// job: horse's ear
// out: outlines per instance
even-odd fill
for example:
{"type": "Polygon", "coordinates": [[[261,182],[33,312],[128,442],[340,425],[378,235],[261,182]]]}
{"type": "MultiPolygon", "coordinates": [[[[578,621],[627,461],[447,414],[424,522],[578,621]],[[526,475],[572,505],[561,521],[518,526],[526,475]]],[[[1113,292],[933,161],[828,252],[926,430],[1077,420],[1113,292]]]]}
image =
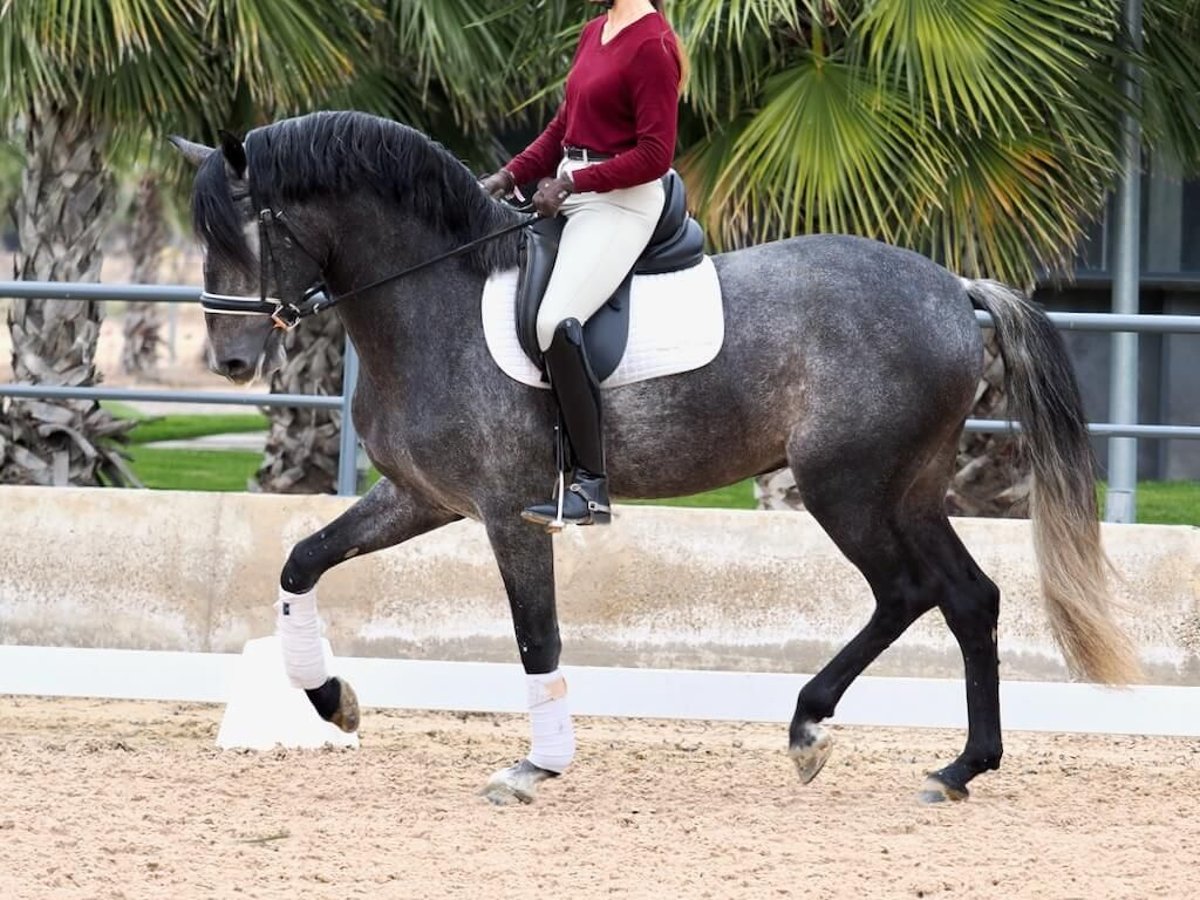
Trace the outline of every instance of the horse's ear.
{"type": "Polygon", "coordinates": [[[219,134],[222,151],[226,161],[238,179],[243,179],[247,168],[247,159],[244,145],[241,140],[226,130],[220,130],[219,134]]]}
{"type": "Polygon", "coordinates": [[[214,148],[189,141],[178,135],[172,135],[168,139],[181,153],[188,162],[197,167],[214,152],[214,148]]]}

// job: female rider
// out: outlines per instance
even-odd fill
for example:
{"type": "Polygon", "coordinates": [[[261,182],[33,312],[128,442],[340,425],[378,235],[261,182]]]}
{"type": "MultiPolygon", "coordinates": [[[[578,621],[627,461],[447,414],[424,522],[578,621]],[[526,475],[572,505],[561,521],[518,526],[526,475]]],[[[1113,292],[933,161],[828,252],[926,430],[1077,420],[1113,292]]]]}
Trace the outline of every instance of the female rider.
{"type": "MultiPolygon", "coordinates": [[[[662,12],[662,0],[587,0],[608,9],[584,27],[567,80],[564,101],[542,134],[503,168],[483,180],[483,188],[495,197],[510,196],[517,186],[541,180],[532,202],[540,216],[566,216],[557,259],[537,317],[537,337],[575,459],[574,475],[563,499],[563,520],[576,524],[603,524],[610,520],[603,441],[601,395],[583,344],[582,326],[610,297],[648,244],[664,205],[662,178],[671,166],[676,140],[679,98],[688,64],[678,39],[662,12]]],[[[526,508],[522,516],[543,525],[557,518],[556,502],[526,508]]]]}

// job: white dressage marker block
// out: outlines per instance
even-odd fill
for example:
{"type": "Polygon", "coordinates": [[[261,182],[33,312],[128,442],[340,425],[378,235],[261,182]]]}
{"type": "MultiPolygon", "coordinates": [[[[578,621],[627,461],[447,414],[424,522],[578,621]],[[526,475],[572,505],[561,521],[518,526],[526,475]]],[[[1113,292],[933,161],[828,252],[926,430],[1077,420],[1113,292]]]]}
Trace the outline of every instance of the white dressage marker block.
{"type": "MultiPolygon", "coordinates": [[[[278,746],[289,748],[319,748],[327,744],[339,747],[359,747],[358,734],[347,734],[319,717],[303,690],[293,687],[287,677],[279,637],[272,636],[248,641],[241,656],[232,664],[226,696],[228,700],[217,738],[217,746],[222,749],[241,748],[268,750],[278,746]]],[[[332,651],[328,639],[321,639],[328,672],[334,672],[332,651]]]]}

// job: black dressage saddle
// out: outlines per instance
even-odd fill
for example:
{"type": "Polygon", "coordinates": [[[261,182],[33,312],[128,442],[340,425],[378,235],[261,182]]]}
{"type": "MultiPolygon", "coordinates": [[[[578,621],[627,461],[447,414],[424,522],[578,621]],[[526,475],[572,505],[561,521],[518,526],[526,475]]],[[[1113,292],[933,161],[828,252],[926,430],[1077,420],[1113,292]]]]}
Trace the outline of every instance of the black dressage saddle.
{"type": "MultiPolygon", "coordinates": [[[[584,339],[591,365],[598,381],[603,381],[615,370],[624,353],[628,337],[630,314],[629,294],[633,276],[673,272],[690,268],[703,261],[704,235],[701,226],[687,211],[684,183],[673,169],[663,178],[665,197],[664,208],[649,244],[612,296],[584,325],[584,339]]],[[[515,301],[518,338],[523,351],[538,367],[543,367],[536,331],[537,314],[556,260],[565,217],[559,216],[552,219],[541,219],[525,230],[520,257],[520,269],[515,301]]]]}

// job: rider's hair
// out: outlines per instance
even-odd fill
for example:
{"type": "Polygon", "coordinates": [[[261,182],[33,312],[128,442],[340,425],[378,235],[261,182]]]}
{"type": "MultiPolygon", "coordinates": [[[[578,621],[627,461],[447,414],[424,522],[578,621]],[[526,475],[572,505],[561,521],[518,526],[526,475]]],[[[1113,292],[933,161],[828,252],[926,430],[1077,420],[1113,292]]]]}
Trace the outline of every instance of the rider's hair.
{"type": "MultiPolygon", "coordinates": [[[[679,88],[680,95],[682,94],[688,82],[691,68],[690,59],[681,39],[676,33],[677,49],[681,71],[681,76],[679,88]]],[[[666,14],[664,8],[664,0],[650,0],[655,9],[666,18],[666,14]]]]}

